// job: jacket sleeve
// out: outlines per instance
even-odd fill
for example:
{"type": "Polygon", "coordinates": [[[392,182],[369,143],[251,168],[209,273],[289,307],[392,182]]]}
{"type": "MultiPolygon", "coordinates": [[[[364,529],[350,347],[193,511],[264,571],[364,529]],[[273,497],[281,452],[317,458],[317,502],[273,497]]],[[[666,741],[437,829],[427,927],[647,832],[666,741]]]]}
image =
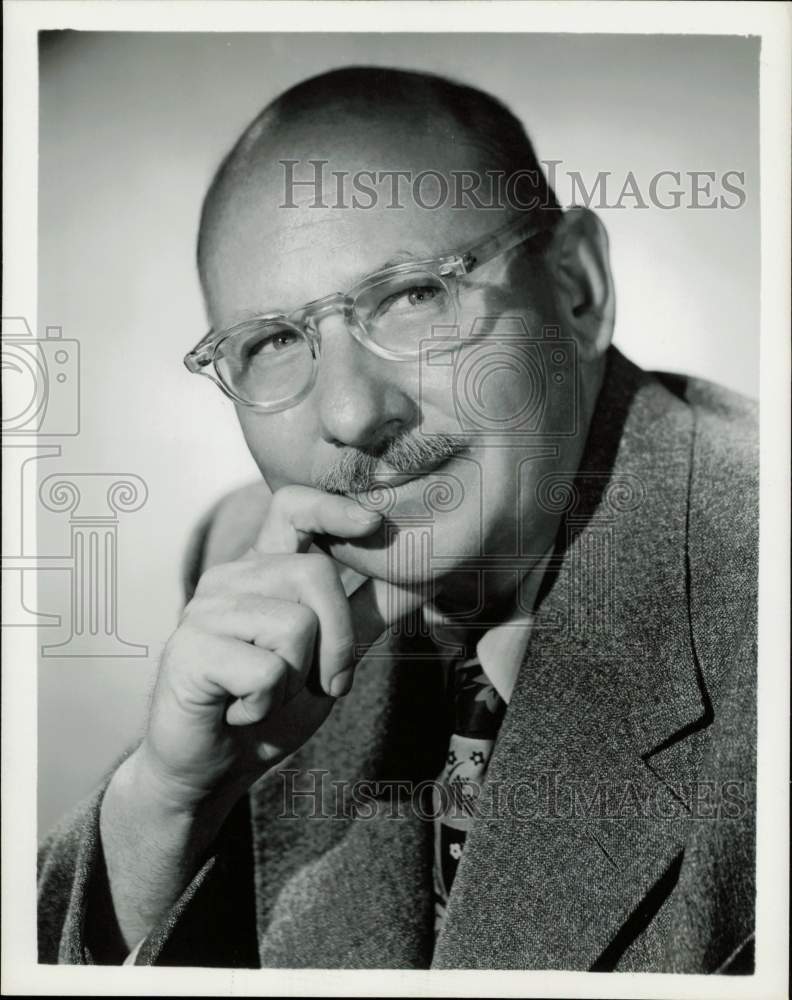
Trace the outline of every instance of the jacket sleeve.
{"type": "MultiPolygon", "coordinates": [[[[183,893],[141,944],[133,963],[140,965],[178,965],[255,968],[259,966],[250,808],[248,796],[243,796],[229,815],[208,856],[183,893]]],[[[121,761],[117,761],[95,792],[66,816],[41,844],[38,861],[38,900],[39,962],[45,964],[122,964],[129,955],[115,916],[101,842],[99,820],[102,799],[111,777],[121,761]]],[[[191,534],[183,566],[184,599],[190,600],[203,566],[208,535],[219,504],[204,516],[191,534]]]]}
{"type": "MultiPolygon", "coordinates": [[[[213,850],[175,904],[147,936],[134,962],[139,965],[178,965],[255,968],[260,964],[258,958],[250,812],[247,796],[242,798],[232,810],[214,845],[213,850]]],[[[128,954],[115,917],[99,831],[99,816],[104,793],[111,775],[50,833],[39,848],[38,897],[39,962],[43,964],[122,964],[128,954]]]]}

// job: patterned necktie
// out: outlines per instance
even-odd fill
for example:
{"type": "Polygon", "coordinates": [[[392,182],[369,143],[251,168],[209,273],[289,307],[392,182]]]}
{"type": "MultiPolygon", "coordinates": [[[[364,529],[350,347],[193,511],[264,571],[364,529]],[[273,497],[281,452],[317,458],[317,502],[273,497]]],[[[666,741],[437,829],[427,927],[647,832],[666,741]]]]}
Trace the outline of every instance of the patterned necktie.
{"type": "Polygon", "coordinates": [[[439,932],[458,864],[464,850],[465,842],[477,812],[477,802],[506,705],[486,676],[478,659],[474,657],[456,663],[449,675],[449,693],[453,702],[453,728],[445,764],[435,789],[435,836],[433,877],[435,902],[435,936],[439,932]]]}

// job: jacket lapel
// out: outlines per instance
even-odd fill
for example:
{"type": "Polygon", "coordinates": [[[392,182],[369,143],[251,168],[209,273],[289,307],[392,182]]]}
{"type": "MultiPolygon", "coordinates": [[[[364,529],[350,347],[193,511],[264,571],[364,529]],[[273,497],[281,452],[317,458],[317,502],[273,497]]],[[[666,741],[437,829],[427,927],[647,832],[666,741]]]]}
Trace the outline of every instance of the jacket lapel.
{"type": "Polygon", "coordinates": [[[673,786],[680,778],[680,745],[711,721],[711,709],[690,641],[687,596],[686,515],[694,426],[690,409],[614,351],[581,469],[574,477],[557,476],[540,485],[545,501],[558,503],[564,518],[531,639],[495,749],[482,798],[482,816],[469,835],[433,960],[434,967],[582,969],[611,967],[618,958],[618,941],[628,942],[646,918],[650,902],[672,885],[684,843],[688,812],[673,786]]]}

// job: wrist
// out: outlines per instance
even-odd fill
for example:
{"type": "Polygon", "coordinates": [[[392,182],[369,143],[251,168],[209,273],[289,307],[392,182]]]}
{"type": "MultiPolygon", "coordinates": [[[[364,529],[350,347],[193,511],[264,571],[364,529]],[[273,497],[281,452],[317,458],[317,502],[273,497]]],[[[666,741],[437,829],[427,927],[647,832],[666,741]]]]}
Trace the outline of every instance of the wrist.
{"type": "MultiPolygon", "coordinates": [[[[100,812],[100,834],[104,848],[108,874],[115,899],[118,886],[126,884],[131,875],[136,884],[151,883],[152,912],[144,905],[146,929],[152,926],[154,915],[160,911],[162,898],[172,903],[199,869],[210,852],[228,811],[217,808],[216,803],[196,802],[181,798],[176,789],[153,770],[138,749],[118,767],[106,789],[100,812]]],[[[143,935],[136,929],[137,938],[143,935]]]]}
{"type": "Polygon", "coordinates": [[[116,790],[132,804],[138,822],[142,819],[146,826],[159,831],[170,830],[173,836],[191,845],[193,855],[200,852],[213,840],[231,809],[246,787],[203,788],[171,774],[160,766],[144,740],[119,768],[115,776],[116,790]]]}
{"type": "Polygon", "coordinates": [[[187,844],[192,840],[198,816],[197,810],[182,802],[149,771],[138,750],[123,761],[113,775],[106,789],[102,803],[100,819],[102,837],[106,844],[111,843],[128,850],[138,843],[142,854],[147,854],[149,846],[156,847],[163,856],[184,853],[187,844]]]}
{"type": "Polygon", "coordinates": [[[201,821],[200,812],[181,802],[149,772],[137,750],[118,767],[105,790],[99,819],[101,836],[112,900],[121,933],[128,948],[132,947],[150,932],[197,872],[217,832],[201,821]]]}
{"type": "Polygon", "coordinates": [[[117,774],[119,787],[123,787],[130,799],[140,804],[144,809],[165,819],[188,823],[196,820],[209,796],[209,792],[170,773],[160,765],[144,740],[119,768],[117,774]]]}

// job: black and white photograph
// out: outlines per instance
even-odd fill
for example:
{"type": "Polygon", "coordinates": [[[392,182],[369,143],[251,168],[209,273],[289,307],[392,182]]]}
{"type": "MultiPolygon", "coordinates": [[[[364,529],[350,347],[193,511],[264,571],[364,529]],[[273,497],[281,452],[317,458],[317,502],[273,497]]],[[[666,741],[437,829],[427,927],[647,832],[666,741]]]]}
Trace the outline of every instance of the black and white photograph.
{"type": "Polygon", "coordinates": [[[26,3],[6,3],[3,313],[3,993],[785,997],[788,935],[789,494],[789,4],[26,3]]]}

